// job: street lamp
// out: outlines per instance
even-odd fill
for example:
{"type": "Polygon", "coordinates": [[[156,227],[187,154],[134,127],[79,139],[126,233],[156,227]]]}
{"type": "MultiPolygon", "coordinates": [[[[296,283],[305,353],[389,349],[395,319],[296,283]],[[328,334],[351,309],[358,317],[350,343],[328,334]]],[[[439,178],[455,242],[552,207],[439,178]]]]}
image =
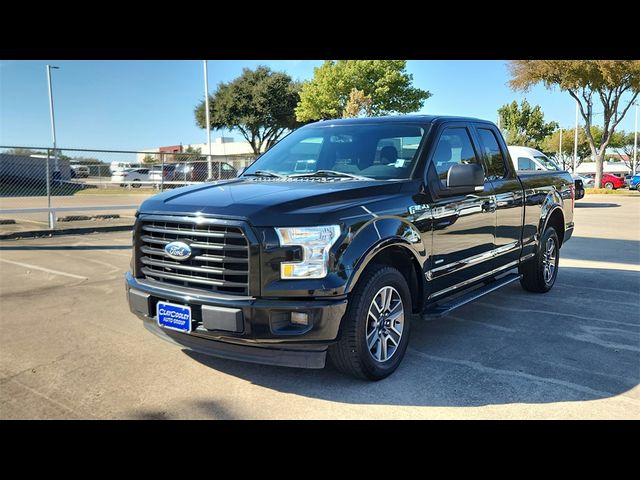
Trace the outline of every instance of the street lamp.
{"type": "Polygon", "coordinates": [[[211,138],[210,123],[209,100],[208,77],[208,67],[207,60],[203,60],[204,70],[205,108],[205,118],[207,135],[208,155],[208,177],[209,181],[213,176],[212,169],[212,161],[211,138]]]}
{"type": "Polygon", "coordinates": [[[577,168],[577,160],[578,140],[578,131],[579,121],[578,117],[579,111],[579,105],[576,99],[575,118],[574,143],[573,167],[573,175],[577,174],[576,170],[577,168]]]}
{"type": "Polygon", "coordinates": [[[635,117],[634,140],[634,144],[633,167],[633,174],[635,175],[637,172],[637,154],[638,132],[638,107],[639,105],[637,101],[635,104],[635,117]]]}
{"type": "Polygon", "coordinates": [[[50,114],[51,122],[52,133],[54,154],[54,168],[53,177],[54,181],[59,182],[60,178],[60,172],[56,147],[56,138],[55,123],[54,108],[52,86],[51,73],[51,69],[59,69],[59,67],[47,64],[48,91],[49,95],[50,114]]]}

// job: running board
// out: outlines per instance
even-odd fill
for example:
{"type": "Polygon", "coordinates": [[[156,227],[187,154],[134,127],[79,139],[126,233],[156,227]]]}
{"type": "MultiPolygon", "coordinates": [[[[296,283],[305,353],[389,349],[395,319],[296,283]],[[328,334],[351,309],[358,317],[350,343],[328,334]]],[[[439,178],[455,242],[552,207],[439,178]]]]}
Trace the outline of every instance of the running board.
{"type": "Polygon", "coordinates": [[[454,299],[449,303],[434,306],[429,308],[423,313],[422,317],[437,318],[449,313],[453,310],[478,299],[496,290],[520,279],[521,275],[516,273],[511,273],[482,287],[460,296],[454,299]]]}

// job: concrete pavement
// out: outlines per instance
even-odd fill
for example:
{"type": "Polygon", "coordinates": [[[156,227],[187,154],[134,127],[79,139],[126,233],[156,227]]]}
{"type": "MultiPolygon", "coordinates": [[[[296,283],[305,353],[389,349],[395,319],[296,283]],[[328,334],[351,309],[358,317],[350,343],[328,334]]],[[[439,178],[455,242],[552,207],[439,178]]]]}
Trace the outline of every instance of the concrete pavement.
{"type": "Polygon", "coordinates": [[[561,267],[555,288],[545,296],[526,292],[516,283],[440,319],[414,322],[409,350],[397,373],[377,384],[347,378],[329,367],[323,370],[302,370],[238,363],[186,352],[151,335],[127,309],[122,276],[129,266],[130,232],[124,232],[1,241],[0,250],[0,418],[403,418],[640,418],[640,198],[591,195],[576,204],[576,231],[573,239],[561,250],[561,267]]]}

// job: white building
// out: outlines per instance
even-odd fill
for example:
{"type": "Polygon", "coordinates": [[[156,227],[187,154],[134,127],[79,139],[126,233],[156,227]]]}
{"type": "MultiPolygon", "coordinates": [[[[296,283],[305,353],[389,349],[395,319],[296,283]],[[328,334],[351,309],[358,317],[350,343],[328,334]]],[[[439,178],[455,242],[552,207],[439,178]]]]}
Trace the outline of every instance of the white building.
{"type": "MultiPolygon", "coordinates": [[[[631,169],[626,166],[624,162],[605,161],[603,164],[603,172],[614,174],[622,175],[626,175],[631,173],[631,169]]],[[[596,170],[596,162],[582,162],[576,169],[578,174],[595,174],[596,170]]]]}
{"type": "MultiPolygon", "coordinates": [[[[252,148],[249,142],[245,141],[236,141],[231,137],[218,137],[212,140],[211,149],[211,155],[217,156],[247,158],[255,156],[252,148]]],[[[172,153],[179,153],[183,152],[190,147],[193,149],[199,149],[202,154],[208,154],[208,146],[205,142],[199,144],[192,144],[178,145],[163,147],[159,147],[142,150],[142,152],[137,154],[137,162],[142,164],[144,157],[148,154],[156,154],[163,153],[170,154],[165,157],[166,162],[171,162],[172,153]]],[[[233,161],[233,158],[228,159],[233,161]]]]}

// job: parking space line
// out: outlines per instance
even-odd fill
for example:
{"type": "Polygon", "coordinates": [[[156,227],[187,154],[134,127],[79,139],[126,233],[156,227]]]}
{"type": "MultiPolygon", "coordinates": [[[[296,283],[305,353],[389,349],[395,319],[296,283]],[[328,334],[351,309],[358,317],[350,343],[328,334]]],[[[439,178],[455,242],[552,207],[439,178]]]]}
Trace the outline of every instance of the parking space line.
{"type": "Polygon", "coordinates": [[[31,269],[42,271],[56,275],[66,276],[72,278],[84,280],[87,280],[87,277],[85,277],[69,273],[59,271],[21,262],[18,262],[0,258],[0,262],[7,263],[19,266],[26,268],[31,269]]]}
{"type": "MultiPolygon", "coordinates": [[[[504,375],[520,379],[545,383],[566,388],[591,395],[597,398],[604,398],[616,396],[624,398],[611,392],[606,391],[596,390],[584,385],[574,383],[551,377],[544,377],[528,373],[490,367],[474,361],[442,357],[428,354],[415,349],[410,346],[407,351],[426,359],[434,361],[438,361],[467,367],[485,374],[494,375],[504,375]]],[[[640,404],[638,400],[627,397],[623,397],[636,405],[640,404]]]]}
{"type": "Polygon", "coordinates": [[[579,320],[593,322],[600,322],[633,327],[636,328],[640,327],[640,324],[634,323],[624,322],[599,318],[589,317],[573,314],[557,312],[557,311],[544,310],[525,308],[526,309],[496,305],[476,300],[475,305],[506,311],[518,313],[537,313],[542,315],[570,317],[571,318],[575,318],[579,320]]]}
{"type": "Polygon", "coordinates": [[[629,263],[625,263],[602,261],[590,260],[574,259],[560,258],[560,267],[568,267],[594,269],[605,269],[629,271],[633,271],[640,272],[640,265],[629,263]]]}

